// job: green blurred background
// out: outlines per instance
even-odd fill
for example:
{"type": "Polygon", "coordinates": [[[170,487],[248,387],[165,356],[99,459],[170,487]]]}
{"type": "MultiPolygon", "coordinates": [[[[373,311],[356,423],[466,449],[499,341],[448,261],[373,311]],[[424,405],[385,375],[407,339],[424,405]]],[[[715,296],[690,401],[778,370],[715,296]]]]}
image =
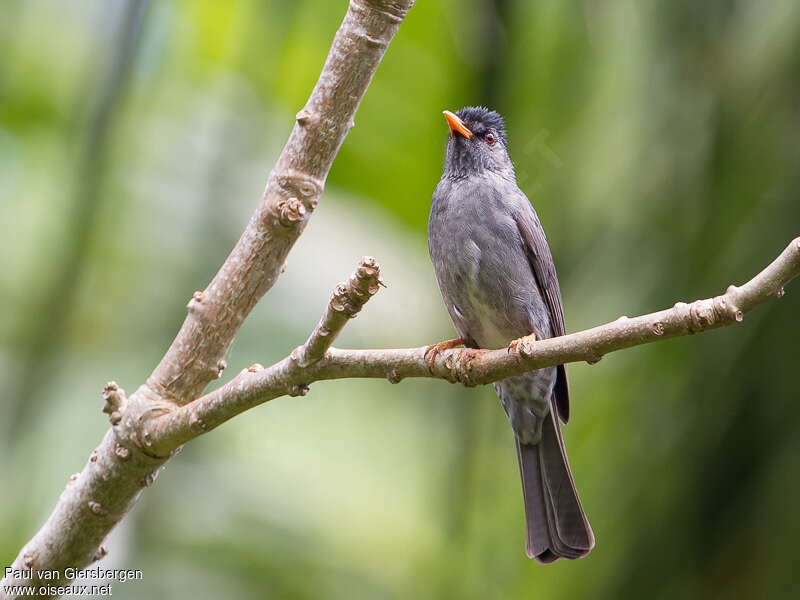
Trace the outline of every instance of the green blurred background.
{"type": "MultiPolygon", "coordinates": [[[[761,307],[737,327],[612,354],[596,366],[572,365],[573,416],[565,434],[579,490],[598,541],[589,558],[543,567],[524,558],[522,498],[510,430],[491,388],[467,389],[435,381],[351,381],[316,383],[307,397],[278,399],[187,445],[109,539],[106,567],[143,569],[144,581],[113,584],[115,598],[366,598],[791,598],[800,595],[798,347],[800,286],[793,284],[784,298],[761,307]]],[[[418,0],[388,51],[331,172],[321,204],[288,261],[286,272],[244,325],[228,356],[229,371],[277,360],[306,338],[335,284],[347,276],[363,253],[380,259],[388,285],[347,328],[339,345],[354,347],[416,346],[453,336],[427,256],[426,226],[430,197],[440,175],[447,130],[440,111],[485,103],[505,114],[520,182],[540,213],[559,269],[568,331],[718,293],[760,271],[800,230],[800,2],[695,1],[418,0]]],[[[313,86],[346,6],[345,1],[87,1],[5,0],[0,9],[0,564],[7,565],[48,515],[70,474],[80,469],[108,426],[99,392],[109,378],[131,391],[145,379],[175,336],[193,290],[204,288],[243,229],[298,112],[313,86]]]]}

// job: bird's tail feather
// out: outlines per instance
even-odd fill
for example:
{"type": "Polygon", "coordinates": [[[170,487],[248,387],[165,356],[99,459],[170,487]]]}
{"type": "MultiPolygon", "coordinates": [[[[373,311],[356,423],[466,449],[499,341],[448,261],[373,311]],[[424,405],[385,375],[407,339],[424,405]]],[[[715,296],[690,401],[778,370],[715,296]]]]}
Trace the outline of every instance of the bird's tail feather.
{"type": "Polygon", "coordinates": [[[552,411],[546,417],[542,426],[542,437],[540,443],[534,445],[522,444],[517,440],[516,445],[522,481],[526,520],[526,554],[541,563],[549,563],[561,558],[575,559],[585,556],[594,547],[594,535],[580,504],[568,462],[559,425],[553,420],[552,411]]]}

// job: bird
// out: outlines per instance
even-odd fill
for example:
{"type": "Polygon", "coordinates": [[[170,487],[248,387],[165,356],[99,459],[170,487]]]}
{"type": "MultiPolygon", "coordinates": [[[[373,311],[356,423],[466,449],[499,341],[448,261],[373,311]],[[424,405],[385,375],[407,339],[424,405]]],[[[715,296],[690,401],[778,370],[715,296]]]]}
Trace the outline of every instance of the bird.
{"type": "MultiPolygon", "coordinates": [[[[518,185],[509,153],[504,119],[499,113],[484,107],[467,107],[457,112],[443,111],[450,130],[446,147],[443,174],[433,194],[428,226],[429,252],[443,300],[459,337],[427,347],[424,357],[432,367],[439,352],[462,345],[471,348],[519,350],[524,343],[565,334],[562,299],[553,258],[536,211],[518,185]]],[[[526,529],[526,555],[544,564],[561,558],[574,559],[586,556],[595,545],[594,535],[580,502],[567,457],[560,425],[569,419],[569,391],[565,364],[502,379],[493,385],[513,431],[522,483],[526,529]]]]}

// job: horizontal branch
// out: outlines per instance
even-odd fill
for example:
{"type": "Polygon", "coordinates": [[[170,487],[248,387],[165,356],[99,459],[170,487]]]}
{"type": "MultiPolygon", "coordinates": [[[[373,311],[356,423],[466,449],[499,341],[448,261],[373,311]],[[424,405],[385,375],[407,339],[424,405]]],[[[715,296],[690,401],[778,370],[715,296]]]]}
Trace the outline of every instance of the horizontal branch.
{"type": "MultiPolygon", "coordinates": [[[[165,453],[248,409],[280,396],[305,394],[312,382],[323,380],[349,378],[385,378],[394,384],[407,377],[438,378],[467,385],[487,384],[532,370],[578,361],[596,363],[607,353],[661,340],[698,333],[742,321],[745,314],[769,299],[782,296],[784,286],[800,274],[800,236],[767,267],[741,287],[731,285],[723,295],[688,303],[678,302],[672,308],[632,318],[623,316],[612,322],[568,335],[535,341],[524,341],[513,352],[507,348],[491,350],[462,349],[442,351],[430,366],[425,359],[426,347],[377,350],[349,350],[330,348],[318,361],[302,362],[297,357],[307,355],[314,333],[305,345],[268,369],[257,365],[243,371],[227,384],[187,405],[168,412],[145,425],[158,453],[165,453]]],[[[374,261],[371,265],[378,277],[378,265],[374,261]]],[[[334,302],[335,294],[328,308],[328,315],[334,302]]]]}

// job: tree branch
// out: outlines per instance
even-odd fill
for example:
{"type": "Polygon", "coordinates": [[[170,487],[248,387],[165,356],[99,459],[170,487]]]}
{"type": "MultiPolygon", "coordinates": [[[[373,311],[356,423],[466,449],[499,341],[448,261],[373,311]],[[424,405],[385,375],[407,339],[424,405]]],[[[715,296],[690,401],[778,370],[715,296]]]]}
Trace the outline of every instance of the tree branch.
{"type": "Polygon", "coordinates": [[[346,135],[353,126],[355,113],[385,51],[414,0],[351,0],[344,20],[336,35],[322,72],[306,105],[296,116],[296,123],[277,163],[269,178],[261,201],[237,244],[205,291],[196,292],[188,304],[188,315],[171,346],[145,384],[158,396],[183,405],[196,398],[209,382],[219,377],[226,366],[224,357],[239,328],[260,298],[272,287],[285,263],[288,254],[317,205],[330,167],[346,135]]]}
{"type": "MultiPolygon", "coordinates": [[[[440,352],[431,370],[425,356],[426,347],[402,349],[368,350],[347,350],[331,348],[320,358],[308,362],[300,361],[316,332],[328,322],[341,286],[337,289],[322,320],[308,342],[277,363],[267,368],[257,365],[243,371],[227,384],[187,405],[174,410],[148,422],[146,427],[159,452],[164,453],[219,425],[246,410],[280,396],[304,395],[312,382],[323,380],[349,378],[384,378],[395,384],[407,377],[438,378],[471,386],[491,383],[507,377],[533,370],[578,361],[596,363],[607,353],[661,340],[698,333],[742,321],[744,314],[771,298],[781,297],[785,285],[800,274],[800,237],[798,237],[766,268],[741,287],[731,285],[723,295],[690,303],[677,302],[672,308],[632,318],[623,316],[612,322],[569,335],[523,343],[514,352],[506,348],[493,350],[458,349],[440,352]]],[[[379,266],[373,261],[371,265],[377,278],[379,266]]],[[[339,317],[342,326],[347,319],[339,317]]],[[[349,282],[352,287],[355,273],[349,282]]]]}
{"type": "Polygon", "coordinates": [[[292,356],[299,366],[304,368],[320,360],[328,350],[349,319],[354,318],[372,295],[376,294],[382,282],[377,261],[371,257],[363,257],[358,267],[347,281],[337,286],[332,295],[326,311],[304,345],[300,346],[294,351],[292,356]]]}
{"type": "MultiPolygon", "coordinates": [[[[100,543],[131,507],[175,448],[164,454],[155,453],[152,436],[142,425],[195,399],[212,379],[219,377],[226,366],[224,356],[247,315],[276,280],[295,241],[299,238],[321,194],[329,169],[348,131],[352,128],[354,115],[388,46],[415,0],[351,0],[345,18],[334,38],[325,65],[305,107],[297,114],[295,126],[268,180],[264,194],[239,241],[208,287],[195,293],[188,303],[188,314],[176,338],[149,378],[129,399],[113,391],[114,406],[108,405],[113,428],[91,455],[86,467],[69,481],[54,510],[39,532],[24,546],[11,567],[11,574],[0,581],[0,598],[9,597],[7,585],[39,586],[38,571],[61,571],[61,586],[72,579],[63,575],[66,567],[82,567],[101,556],[100,543]]],[[[309,340],[310,357],[325,347],[321,341],[309,340]]],[[[53,597],[45,591],[35,597],[53,597]]]]}
{"type": "MultiPolygon", "coordinates": [[[[8,585],[39,586],[39,572],[60,570],[60,585],[70,581],[63,571],[68,567],[82,567],[103,556],[102,541],[153,481],[160,467],[187,441],[210,430],[243,411],[281,395],[303,395],[313,381],[351,377],[385,378],[394,383],[406,377],[434,377],[470,385],[487,383],[530,370],[580,360],[595,362],[610,351],[735,323],[758,304],[781,294],[783,286],[800,272],[800,237],[763,271],[740,289],[732,286],[723,295],[631,319],[623,317],[614,322],[570,335],[521,345],[519,350],[452,350],[441,353],[429,371],[422,348],[391,350],[339,350],[330,346],[349,318],[379,289],[380,277],[377,263],[365,258],[351,278],[336,289],[320,322],[304,344],[280,362],[266,369],[255,364],[215,391],[198,398],[209,381],[220,376],[225,366],[224,356],[243,321],[261,296],[273,285],[290,250],[316,206],[333,159],[352,124],[356,110],[386,48],[414,0],[351,0],[347,14],[335,37],[326,64],[306,106],[297,115],[297,121],[265,189],[264,195],[237,245],[207,288],[194,294],[188,305],[189,313],[171,347],[146,382],[129,397],[111,382],[103,392],[112,426],[81,472],[72,476],[48,520],[20,552],[0,586],[0,598],[9,597],[8,585]]],[[[52,597],[46,590],[35,597],[52,597]]]]}

